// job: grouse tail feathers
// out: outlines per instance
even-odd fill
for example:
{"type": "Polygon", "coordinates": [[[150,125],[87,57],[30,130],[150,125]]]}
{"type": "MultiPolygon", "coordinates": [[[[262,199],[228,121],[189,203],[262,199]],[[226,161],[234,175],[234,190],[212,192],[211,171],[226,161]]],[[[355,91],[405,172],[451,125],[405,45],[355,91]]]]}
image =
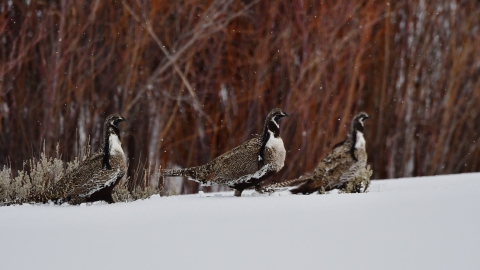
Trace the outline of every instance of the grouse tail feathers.
{"type": "Polygon", "coordinates": [[[205,166],[199,166],[197,167],[193,167],[181,169],[162,169],[160,172],[161,175],[165,177],[176,177],[181,176],[190,178],[196,180],[201,180],[204,178],[202,172],[205,171],[201,168],[205,166]]]}
{"type": "Polygon", "coordinates": [[[265,193],[266,192],[271,193],[279,191],[283,191],[287,189],[282,189],[300,183],[302,183],[311,179],[310,175],[307,176],[302,176],[298,178],[281,182],[271,184],[264,186],[258,187],[260,186],[255,187],[255,189],[261,193],[265,193]]]}
{"type": "Polygon", "coordinates": [[[291,193],[294,194],[302,194],[307,195],[305,194],[310,194],[319,190],[322,188],[322,180],[306,179],[305,178],[306,182],[295,188],[290,190],[291,193]]]}
{"type": "Polygon", "coordinates": [[[311,177],[309,176],[301,176],[301,177],[290,180],[285,181],[272,184],[271,184],[265,187],[268,188],[274,188],[272,189],[287,187],[298,184],[298,183],[302,183],[306,181],[310,180],[311,177]]]}
{"type": "Polygon", "coordinates": [[[302,185],[303,186],[300,186],[289,191],[293,194],[310,194],[311,192],[311,190],[306,187],[302,185]]]}

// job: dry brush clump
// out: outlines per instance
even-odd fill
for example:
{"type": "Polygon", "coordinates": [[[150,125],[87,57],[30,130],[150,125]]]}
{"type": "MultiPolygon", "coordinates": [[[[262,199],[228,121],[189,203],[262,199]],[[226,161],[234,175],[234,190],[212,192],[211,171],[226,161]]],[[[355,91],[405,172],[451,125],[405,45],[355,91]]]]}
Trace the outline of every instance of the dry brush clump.
{"type": "MultiPolygon", "coordinates": [[[[474,1],[441,0],[434,3],[422,1],[277,1],[255,0],[113,1],[29,1],[13,0],[0,2],[0,165],[10,159],[13,171],[20,170],[33,151],[40,153],[44,139],[46,152],[55,150],[55,142],[60,142],[60,148],[69,150],[62,161],[78,154],[90,133],[94,149],[101,144],[101,127],[105,116],[116,111],[129,120],[122,128],[122,142],[130,164],[128,174],[132,178],[142,160],[149,159],[152,168],[200,165],[236,146],[260,131],[266,114],[274,107],[281,107],[292,115],[280,124],[287,151],[286,167],[271,180],[292,179],[312,170],[334,144],[344,137],[352,116],[359,111],[367,111],[373,118],[366,125],[367,150],[374,179],[480,171],[480,67],[479,4],[474,1]]],[[[185,181],[181,189],[183,193],[198,192],[198,183],[185,181]]],[[[128,181],[128,189],[132,190],[142,181],[128,181]]]]}
{"type": "MultiPolygon", "coordinates": [[[[39,158],[34,157],[24,162],[24,168],[13,174],[12,168],[8,166],[4,166],[0,171],[0,205],[5,205],[27,203],[32,203],[27,198],[31,195],[44,191],[54,184],[66,174],[78,167],[78,165],[90,156],[91,152],[91,148],[88,139],[87,144],[83,147],[80,155],[76,157],[71,161],[65,163],[61,158],[60,151],[58,145],[55,152],[55,156],[53,157],[47,155],[44,148],[39,158]]],[[[143,199],[147,199],[153,195],[162,193],[163,185],[150,185],[150,183],[159,184],[159,171],[153,172],[150,165],[146,165],[141,168],[137,168],[134,182],[141,172],[141,183],[136,183],[133,189],[129,190],[127,184],[129,180],[128,178],[115,187],[113,197],[115,202],[128,202],[143,199]]]]}
{"type": "MultiPolygon", "coordinates": [[[[74,169],[88,156],[88,154],[81,158],[77,157],[70,162],[64,162],[61,158],[59,151],[58,144],[55,153],[55,157],[50,157],[46,155],[45,147],[38,158],[34,157],[28,160],[23,162],[23,168],[14,174],[11,167],[4,165],[0,172],[0,203],[22,203],[26,202],[29,195],[35,194],[48,188],[54,184],[65,175],[65,174],[74,169]]],[[[89,150],[89,144],[84,148],[89,150]]]]}

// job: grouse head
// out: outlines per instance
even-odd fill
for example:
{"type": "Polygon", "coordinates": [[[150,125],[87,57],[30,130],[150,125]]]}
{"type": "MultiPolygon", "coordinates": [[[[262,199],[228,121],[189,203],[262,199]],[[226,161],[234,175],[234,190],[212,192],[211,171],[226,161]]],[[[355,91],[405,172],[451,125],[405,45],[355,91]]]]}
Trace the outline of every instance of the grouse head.
{"type": "Polygon", "coordinates": [[[107,135],[113,133],[119,136],[119,133],[118,124],[124,121],[126,121],[126,119],[118,114],[110,114],[106,119],[104,124],[104,128],[106,133],[105,135],[107,135]]]}
{"type": "Polygon", "coordinates": [[[282,110],[278,108],[274,108],[267,116],[265,122],[264,134],[264,138],[265,140],[268,131],[269,131],[274,134],[275,138],[279,136],[279,124],[280,120],[284,117],[289,116],[289,114],[282,110]]]}
{"type": "Polygon", "coordinates": [[[126,119],[118,114],[115,113],[108,116],[105,121],[107,123],[110,125],[117,127],[120,122],[126,121],[126,119]]]}
{"type": "Polygon", "coordinates": [[[289,116],[289,114],[282,110],[278,108],[275,108],[267,115],[266,122],[271,122],[275,123],[278,128],[278,126],[279,120],[283,118],[284,117],[289,116]]]}
{"type": "Polygon", "coordinates": [[[371,118],[368,114],[364,112],[361,112],[354,116],[352,123],[352,132],[355,131],[359,131],[363,133],[364,127],[364,121],[370,118],[371,118]]]}

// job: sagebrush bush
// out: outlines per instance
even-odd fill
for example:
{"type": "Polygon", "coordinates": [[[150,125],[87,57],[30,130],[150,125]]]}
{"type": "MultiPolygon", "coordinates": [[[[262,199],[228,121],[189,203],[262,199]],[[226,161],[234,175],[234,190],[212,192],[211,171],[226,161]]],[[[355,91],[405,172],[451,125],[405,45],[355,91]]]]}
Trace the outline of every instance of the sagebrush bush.
{"type": "Polygon", "coordinates": [[[19,171],[14,175],[10,166],[4,166],[0,172],[0,202],[5,203],[21,203],[25,202],[29,195],[39,192],[49,187],[55,183],[68,172],[77,167],[80,162],[79,157],[70,162],[63,162],[59,153],[59,149],[57,144],[56,153],[56,157],[48,157],[44,148],[39,158],[35,157],[23,162],[23,169],[19,171]]]}
{"type": "MultiPolygon", "coordinates": [[[[14,175],[10,166],[4,166],[0,171],[0,205],[5,204],[19,204],[27,202],[27,198],[32,194],[44,191],[54,184],[66,174],[78,167],[78,165],[91,155],[89,139],[80,155],[67,162],[62,161],[58,145],[56,149],[56,157],[48,157],[44,148],[39,158],[33,157],[28,160],[23,162],[23,169],[19,171],[14,175]]],[[[122,181],[114,190],[113,197],[115,202],[128,202],[140,199],[145,199],[155,194],[159,194],[162,190],[162,185],[155,187],[150,186],[152,185],[150,164],[147,168],[143,168],[143,173],[142,177],[143,185],[136,185],[133,190],[129,190],[127,185],[128,181],[122,181]]],[[[157,171],[154,175],[156,182],[154,183],[159,183],[160,176],[157,171]]]]}

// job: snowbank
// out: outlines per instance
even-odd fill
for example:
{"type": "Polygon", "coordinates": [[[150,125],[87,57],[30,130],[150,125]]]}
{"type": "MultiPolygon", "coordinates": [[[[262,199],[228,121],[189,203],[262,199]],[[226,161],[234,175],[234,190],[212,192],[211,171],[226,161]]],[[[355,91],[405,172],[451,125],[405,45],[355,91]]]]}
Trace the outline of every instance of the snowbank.
{"type": "Polygon", "coordinates": [[[233,192],[169,197],[154,197],[149,200],[109,205],[101,203],[87,206],[33,206],[29,205],[0,207],[0,269],[7,269],[217,269],[478,269],[480,262],[480,173],[381,181],[373,181],[369,193],[361,194],[293,195],[283,192],[274,196],[261,196],[249,193],[240,198],[233,197],[233,192]]]}

